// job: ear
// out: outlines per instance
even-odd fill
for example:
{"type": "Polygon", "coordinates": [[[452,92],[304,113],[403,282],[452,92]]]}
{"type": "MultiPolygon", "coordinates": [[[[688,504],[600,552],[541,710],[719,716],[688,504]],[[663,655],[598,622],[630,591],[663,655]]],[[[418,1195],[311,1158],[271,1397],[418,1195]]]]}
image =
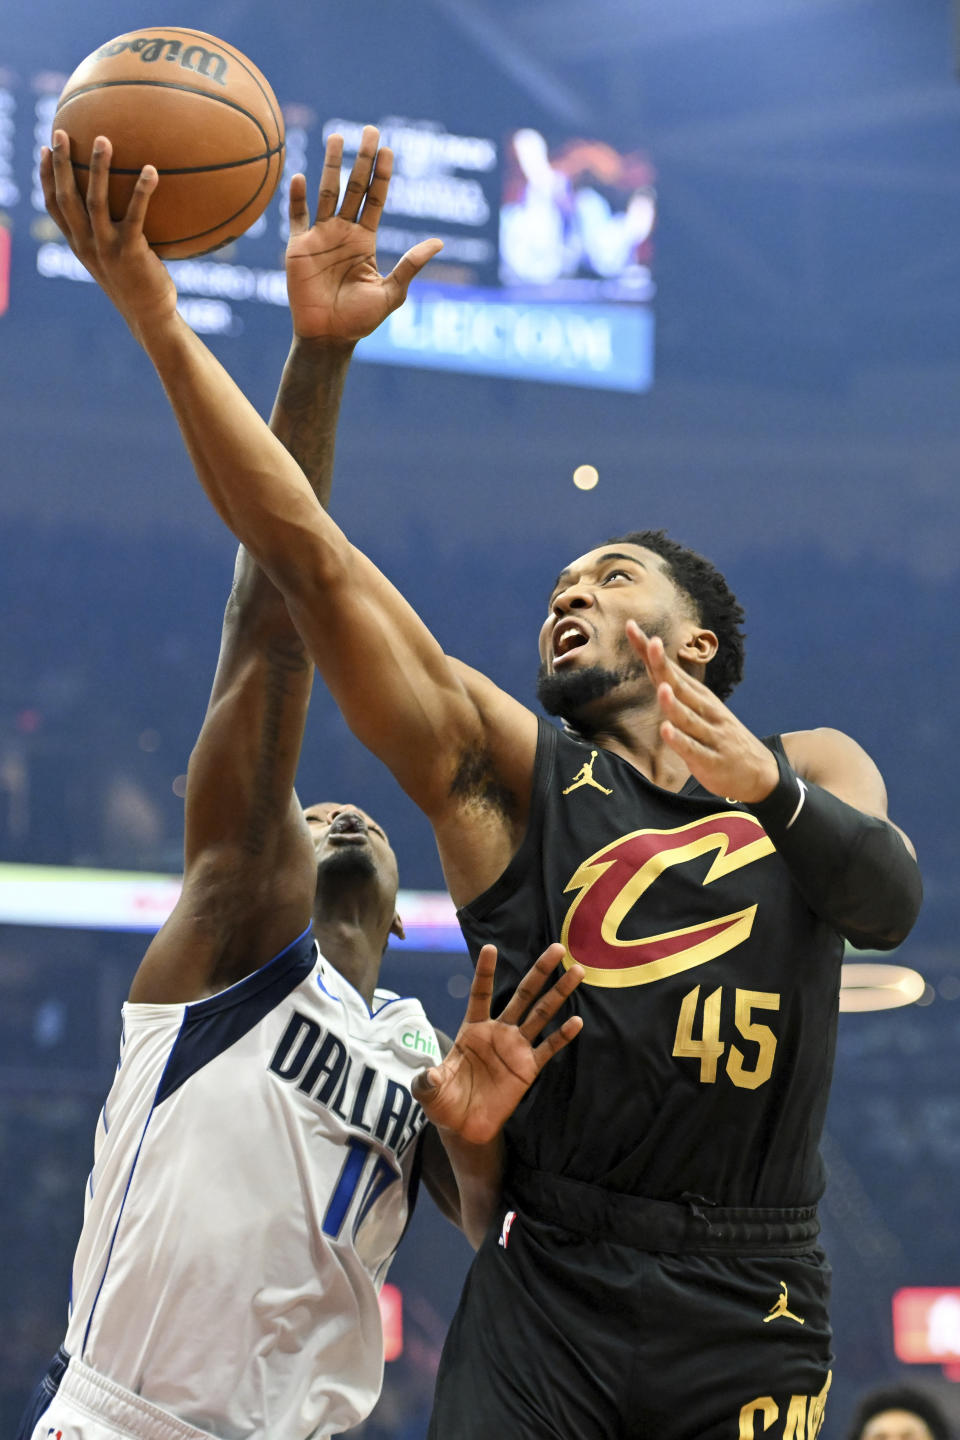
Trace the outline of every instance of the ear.
{"type": "Polygon", "coordinates": [[[706,666],[715,656],[719,648],[719,642],[715,633],[709,630],[691,630],[683,640],[678,651],[678,659],[693,665],[706,666]]]}
{"type": "Polygon", "coordinates": [[[402,921],[398,913],[395,912],[390,928],[390,933],[402,941],[406,938],[402,921]]]}

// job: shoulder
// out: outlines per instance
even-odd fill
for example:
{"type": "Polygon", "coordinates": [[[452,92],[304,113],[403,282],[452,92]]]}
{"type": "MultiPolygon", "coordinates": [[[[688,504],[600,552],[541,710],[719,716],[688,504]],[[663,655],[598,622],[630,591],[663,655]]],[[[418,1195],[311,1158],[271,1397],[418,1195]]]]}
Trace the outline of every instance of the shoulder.
{"type": "Polygon", "coordinates": [[[782,733],[780,738],[785,754],[793,767],[802,778],[831,788],[830,779],[860,777],[883,785],[879,769],[867,751],[853,738],[840,730],[829,727],[818,727],[814,729],[782,733]]]}
{"type": "Polygon", "coordinates": [[[912,856],[916,854],[908,836],[889,819],[887,790],[881,771],[866,750],[853,738],[841,731],[826,726],[811,730],[785,733],[780,737],[787,759],[801,778],[821,787],[841,800],[866,814],[888,821],[900,835],[912,856]]]}

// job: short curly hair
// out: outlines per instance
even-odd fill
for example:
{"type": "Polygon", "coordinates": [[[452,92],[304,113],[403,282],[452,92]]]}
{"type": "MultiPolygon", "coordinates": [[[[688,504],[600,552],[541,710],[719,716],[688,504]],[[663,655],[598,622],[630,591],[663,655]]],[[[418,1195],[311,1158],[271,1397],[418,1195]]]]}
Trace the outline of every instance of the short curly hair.
{"type": "Polygon", "coordinates": [[[925,1424],[934,1440],[951,1440],[950,1428],[942,1412],[934,1400],[921,1390],[905,1385],[876,1389],[862,1397],[848,1433],[848,1440],[859,1440],[868,1423],[874,1418],[889,1411],[902,1411],[915,1416],[925,1424]]]}
{"type": "Polygon", "coordinates": [[[717,654],[707,665],[703,681],[722,701],[728,697],[744,676],[744,612],[723,576],[712,563],[698,553],[679,544],[661,530],[634,531],[611,538],[606,544],[628,543],[650,550],[665,562],[665,571],[673,582],[690,600],[699,622],[715,633],[719,641],[717,654]]]}

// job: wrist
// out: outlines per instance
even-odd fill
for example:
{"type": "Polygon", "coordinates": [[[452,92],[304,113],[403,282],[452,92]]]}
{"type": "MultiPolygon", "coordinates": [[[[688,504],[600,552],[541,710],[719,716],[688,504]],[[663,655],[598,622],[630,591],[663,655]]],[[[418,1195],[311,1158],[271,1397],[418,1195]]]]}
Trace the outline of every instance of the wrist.
{"type": "Polygon", "coordinates": [[[437,1125],[436,1129],[443,1145],[450,1155],[456,1154],[459,1169],[469,1173],[475,1169],[477,1173],[488,1174],[492,1158],[499,1158],[502,1148],[502,1127],[483,1140],[471,1140],[466,1138],[461,1130],[453,1128],[437,1125]]]}
{"type": "Polygon", "coordinates": [[[179,349],[183,344],[185,336],[194,334],[175,307],[166,312],[157,312],[147,315],[126,317],[128,325],[134,337],[151,358],[157,360],[172,348],[179,349]]]}
{"type": "Polygon", "coordinates": [[[759,798],[744,802],[769,833],[770,829],[785,831],[793,825],[802,807],[805,794],[805,787],[785,756],[778,752],[770,751],[770,756],[776,768],[775,783],[759,798]]]}
{"type": "Polygon", "coordinates": [[[291,346],[290,356],[305,364],[320,367],[335,367],[348,365],[358,340],[323,335],[317,336],[303,336],[294,331],[291,346]]]}

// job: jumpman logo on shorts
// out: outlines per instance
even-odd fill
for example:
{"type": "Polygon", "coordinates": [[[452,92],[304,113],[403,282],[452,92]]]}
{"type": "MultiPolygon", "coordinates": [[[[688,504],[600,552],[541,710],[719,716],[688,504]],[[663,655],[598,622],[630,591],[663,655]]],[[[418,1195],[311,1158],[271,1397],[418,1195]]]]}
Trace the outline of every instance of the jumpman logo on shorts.
{"type": "Polygon", "coordinates": [[[595,780],[593,776],[593,767],[598,755],[598,751],[594,749],[591,753],[590,760],[586,762],[577,773],[570,785],[561,792],[564,796],[583,786],[589,786],[598,790],[607,795],[613,794],[612,790],[605,787],[595,780]]]}
{"type": "Polygon", "coordinates": [[[780,1282],[781,1293],[778,1299],[767,1315],[763,1317],[763,1323],[767,1323],[778,1318],[786,1318],[794,1321],[802,1326],[806,1321],[788,1309],[788,1290],[784,1281],[780,1282]]]}

